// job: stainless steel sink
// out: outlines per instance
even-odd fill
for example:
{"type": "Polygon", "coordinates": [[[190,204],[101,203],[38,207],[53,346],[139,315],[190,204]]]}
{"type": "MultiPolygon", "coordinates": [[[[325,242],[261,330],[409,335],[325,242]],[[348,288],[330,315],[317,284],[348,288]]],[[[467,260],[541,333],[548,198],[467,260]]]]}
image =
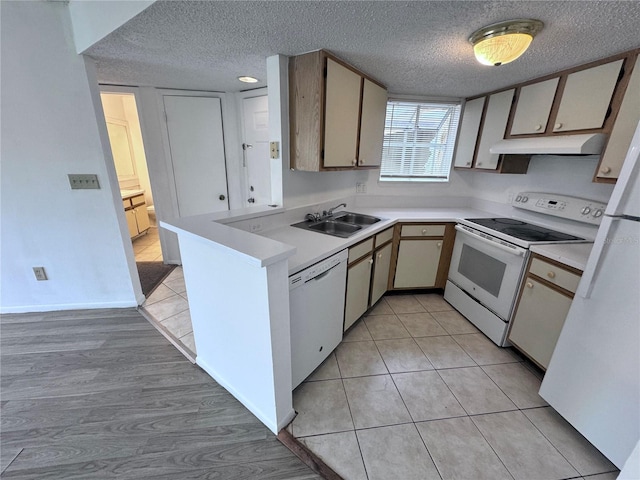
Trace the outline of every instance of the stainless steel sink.
{"type": "Polygon", "coordinates": [[[292,225],[292,226],[300,228],[343,238],[347,238],[361,230],[361,226],[344,222],[339,222],[332,219],[325,219],[317,222],[307,221],[297,223],[292,225]]]}
{"type": "Polygon", "coordinates": [[[308,229],[336,236],[344,237],[348,237],[353,234],[360,230],[362,227],[357,225],[331,220],[326,220],[310,225],[308,229]]]}
{"type": "Polygon", "coordinates": [[[382,219],[364,214],[360,214],[349,212],[341,212],[333,218],[336,221],[359,225],[371,225],[377,223],[382,219]]]}
{"type": "Polygon", "coordinates": [[[339,212],[335,217],[331,216],[316,220],[308,220],[294,224],[291,226],[339,237],[347,238],[361,230],[381,220],[377,217],[349,212],[339,212]]]}

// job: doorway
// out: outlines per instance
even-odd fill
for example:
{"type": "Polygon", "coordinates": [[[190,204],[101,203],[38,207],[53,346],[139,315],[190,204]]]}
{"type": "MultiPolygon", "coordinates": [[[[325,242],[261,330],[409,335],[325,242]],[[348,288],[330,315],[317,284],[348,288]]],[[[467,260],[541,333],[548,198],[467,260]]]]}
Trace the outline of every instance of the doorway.
{"type": "Polygon", "coordinates": [[[242,125],[244,142],[242,146],[243,150],[243,160],[245,199],[247,205],[266,205],[272,203],[270,154],[269,147],[268,112],[268,95],[260,95],[242,98],[242,125]]]}

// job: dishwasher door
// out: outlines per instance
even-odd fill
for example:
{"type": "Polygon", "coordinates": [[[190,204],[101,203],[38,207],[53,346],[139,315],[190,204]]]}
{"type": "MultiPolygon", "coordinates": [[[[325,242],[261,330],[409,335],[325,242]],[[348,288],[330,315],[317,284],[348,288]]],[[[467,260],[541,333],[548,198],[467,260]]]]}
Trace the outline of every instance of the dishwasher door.
{"type": "Polygon", "coordinates": [[[348,254],[345,250],[294,275],[289,277],[290,293],[290,304],[292,384],[294,389],[324,361],[342,340],[347,264],[348,254]]]}

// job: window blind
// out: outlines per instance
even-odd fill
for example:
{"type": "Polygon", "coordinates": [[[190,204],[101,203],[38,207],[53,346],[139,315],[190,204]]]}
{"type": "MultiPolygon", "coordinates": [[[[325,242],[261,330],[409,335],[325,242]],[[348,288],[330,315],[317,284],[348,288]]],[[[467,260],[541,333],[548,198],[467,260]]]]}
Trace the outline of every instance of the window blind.
{"type": "Polygon", "coordinates": [[[400,101],[389,101],[387,104],[380,181],[448,181],[460,114],[460,103],[427,103],[400,101]]]}

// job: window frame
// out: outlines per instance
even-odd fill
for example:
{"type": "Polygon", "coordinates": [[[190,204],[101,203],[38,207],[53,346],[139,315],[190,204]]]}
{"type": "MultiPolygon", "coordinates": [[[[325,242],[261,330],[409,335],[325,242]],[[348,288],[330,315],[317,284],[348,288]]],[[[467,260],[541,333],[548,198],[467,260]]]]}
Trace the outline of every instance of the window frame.
{"type": "MultiPolygon", "coordinates": [[[[450,182],[457,137],[460,125],[463,102],[463,98],[444,98],[422,97],[398,95],[390,95],[387,101],[387,112],[390,104],[397,103],[411,103],[425,105],[434,105],[441,104],[449,106],[457,106],[456,110],[452,115],[458,119],[455,125],[448,128],[453,128],[453,134],[452,138],[448,138],[445,147],[450,153],[450,158],[447,159],[448,163],[446,177],[447,178],[430,175],[402,176],[398,175],[397,177],[383,176],[385,158],[384,153],[388,145],[387,134],[384,135],[382,156],[378,181],[379,185],[391,185],[395,184],[416,185],[428,183],[436,183],[438,184],[450,182]]],[[[385,133],[387,129],[387,118],[385,113],[385,133]]]]}

